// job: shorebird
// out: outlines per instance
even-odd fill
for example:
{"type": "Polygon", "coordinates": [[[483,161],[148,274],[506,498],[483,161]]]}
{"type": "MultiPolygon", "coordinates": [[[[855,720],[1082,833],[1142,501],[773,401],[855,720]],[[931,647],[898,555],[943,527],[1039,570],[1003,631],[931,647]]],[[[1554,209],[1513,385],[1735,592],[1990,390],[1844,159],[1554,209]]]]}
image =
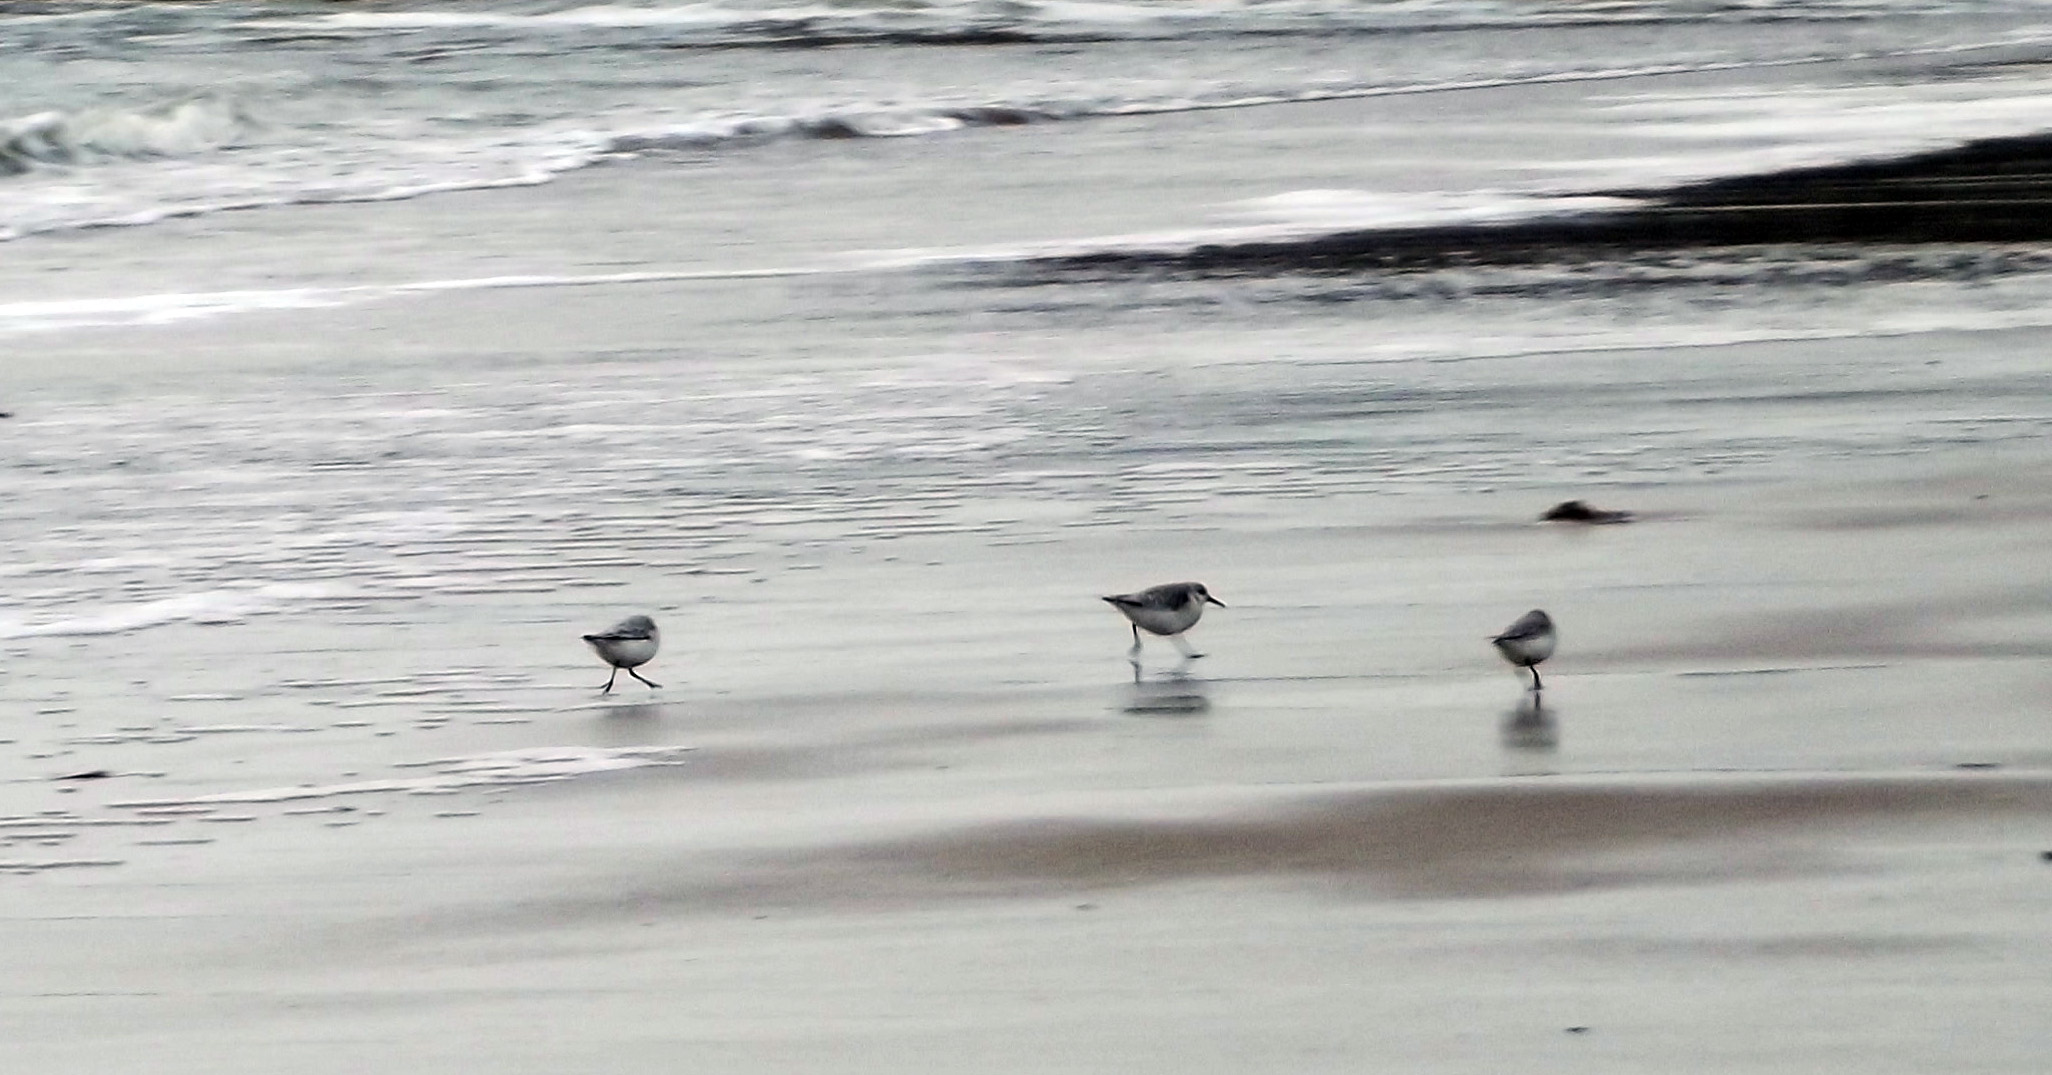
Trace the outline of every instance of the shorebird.
{"type": "Polygon", "coordinates": [[[618,671],[625,669],[634,678],[654,689],[660,685],[641,676],[634,669],[652,659],[657,653],[660,643],[660,632],[652,619],[644,615],[632,615],[603,632],[583,635],[583,640],[614,669],[601,693],[611,693],[618,671]]]}
{"type": "Polygon", "coordinates": [[[1191,582],[1179,582],[1155,586],[1135,593],[1105,596],[1101,599],[1116,607],[1132,624],[1134,642],[1129,654],[1137,656],[1141,650],[1140,630],[1168,637],[1188,659],[1203,656],[1193,651],[1181,636],[1198,622],[1206,604],[1227,607],[1210,595],[1203,584],[1191,582]]]}
{"type": "Polygon", "coordinates": [[[1542,685],[1537,666],[1553,654],[1557,641],[1557,635],[1552,621],[1545,611],[1535,609],[1524,615],[1491,640],[1503,657],[1513,665],[1530,669],[1533,680],[1532,690],[1535,694],[1541,691],[1542,685]]]}

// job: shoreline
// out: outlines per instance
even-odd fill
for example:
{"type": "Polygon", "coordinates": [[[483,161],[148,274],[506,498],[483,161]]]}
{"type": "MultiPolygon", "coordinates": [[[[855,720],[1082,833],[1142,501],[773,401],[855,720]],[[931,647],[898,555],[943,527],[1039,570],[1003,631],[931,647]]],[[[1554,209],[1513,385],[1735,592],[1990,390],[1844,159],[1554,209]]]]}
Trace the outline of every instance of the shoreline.
{"type": "MultiPolygon", "coordinates": [[[[1260,300],[1258,289],[1012,288],[884,279],[688,281],[474,292],[48,334],[10,359],[0,443],[17,500],[5,515],[0,693],[0,934],[13,970],[0,1013],[14,1065],[47,1073],[663,1072],[901,1074],[956,1066],[1019,1075],[1217,1071],[1492,1073],[2034,1071],[2051,1052],[2047,834],[2052,818],[2052,587],[2039,582],[2052,499],[2040,330],[1947,327],[2037,313],[2028,292],[1944,290],[1923,307],[1860,280],[1820,298],[1769,288],[1691,292],[1737,321],[1598,296],[1371,303],[1260,300]],[[1223,602],[1192,634],[1205,659],[1182,664],[1157,640],[1130,666],[1128,625],[1096,597],[1175,579],[1203,581],[1223,602]],[[598,695],[606,671],[578,637],[637,612],[661,622],[652,680],[598,695]],[[1536,606],[1561,625],[1541,712],[1489,635],[1536,606]],[[1709,329],[1809,330],[1835,321],[1867,335],[1682,347],[1709,329]],[[1635,515],[1626,525],[1543,524],[1539,514],[1571,497],[1635,515]]],[[[648,224],[682,189],[652,169],[476,198],[202,221],[105,243],[47,243],[7,271],[51,293],[166,280],[261,288],[676,267],[860,244],[922,216],[949,237],[999,235],[1059,199],[1081,205],[1051,230],[1204,204],[1229,183],[1100,204],[1066,189],[956,221],[904,177],[913,152],[798,199],[779,170],[648,224]],[[804,202],[769,221],[735,208],[804,202]]],[[[1042,160],[1024,130],[1011,172],[945,155],[955,191],[1031,190],[1091,152],[1042,160]]],[[[1126,161],[1091,189],[1137,188],[1126,161]]]]}

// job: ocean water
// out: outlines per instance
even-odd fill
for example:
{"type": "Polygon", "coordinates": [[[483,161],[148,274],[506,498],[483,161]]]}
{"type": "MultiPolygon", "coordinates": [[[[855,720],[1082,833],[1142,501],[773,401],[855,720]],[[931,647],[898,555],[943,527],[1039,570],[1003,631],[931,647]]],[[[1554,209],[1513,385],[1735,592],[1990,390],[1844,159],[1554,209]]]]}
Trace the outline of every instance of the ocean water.
{"type": "MultiPolygon", "coordinates": [[[[1537,86],[1649,72],[1759,71],[1872,57],[1891,73],[1869,85],[1808,87],[1767,105],[1738,90],[1711,100],[1636,102],[1637,121],[1717,135],[1718,150],[1690,147],[1672,160],[1607,161],[1573,180],[1517,184],[1538,191],[1575,182],[1620,186],[1760,166],[1726,151],[1732,143],[1774,131],[1774,149],[1814,160],[2032,130],[2042,104],[2027,64],[1969,89],[1950,75],[1996,56],[2030,57],[2048,35],[2039,3],[1506,3],[1319,0],[1303,3],[437,4],[361,8],[319,4],[11,5],[0,17],[0,74],[10,88],[0,120],[0,170],[9,180],[0,236],[122,224],[238,207],[411,197],[427,192],[543,182],[623,156],[655,156],[683,166],[707,154],[746,154],[781,140],[945,139],[976,128],[1050,125],[1080,136],[1107,120],[1493,86],[1537,86]]],[[[1286,217],[1378,221],[1381,209],[1286,191],[1266,208],[1286,217]]],[[[1530,146],[1486,153],[1493,171],[1515,172],[1530,146]]],[[[1464,199],[1491,184],[1402,192],[1464,199]]],[[[1376,183],[1356,194],[1396,194],[1376,183]]]]}
{"type": "MultiPolygon", "coordinates": [[[[344,787],[376,765],[445,763],[429,738],[458,722],[483,758],[586,738],[599,671],[574,637],[644,607],[671,626],[674,698],[746,700],[905,688],[1075,690],[1120,675],[1121,633],[1092,595],[1200,571],[1234,604],[1220,572],[1256,572],[1263,533],[1418,523],[1490,533],[1570,495],[1617,503],[1739,483],[1862,477],[1989,459],[2052,433],[2052,373],[2031,342],[2052,317],[2052,244],[2021,183],[2052,122],[2052,6],[2028,2],[1606,3],[1413,2],[1005,3],[6,4],[0,16],[0,483],[0,695],[23,810],[64,770],[152,773],[191,790],[272,802],[271,784],[344,787]],[[1012,609],[1062,636],[1014,650],[987,610],[1012,609]],[[997,672],[985,657],[1053,657],[997,672]],[[1103,637],[1068,634],[1070,606],[1103,637]]],[[[1470,674],[1424,643],[1395,649],[1403,675],[1470,674]]],[[[599,771],[676,744],[618,734],[599,771]]],[[[1396,572],[1357,596],[1396,608],[1419,578],[1396,572]]]]}

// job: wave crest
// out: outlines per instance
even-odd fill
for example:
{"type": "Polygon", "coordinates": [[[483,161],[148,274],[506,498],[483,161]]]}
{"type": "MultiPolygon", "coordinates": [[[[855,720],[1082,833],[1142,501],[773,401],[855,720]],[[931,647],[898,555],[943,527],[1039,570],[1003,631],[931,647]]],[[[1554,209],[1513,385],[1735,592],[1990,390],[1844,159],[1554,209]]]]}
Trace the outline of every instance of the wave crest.
{"type": "Polygon", "coordinates": [[[219,98],[192,98],[137,110],[48,111],[0,122],[0,175],[19,175],[40,167],[71,167],[111,160],[131,160],[191,156],[239,145],[257,126],[237,103],[219,98]]]}
{"type": "Polygon", "coordinates": [[[1313,36],[1576,25],[1726,22],[1840,21],[1879,16],[1952,15],[1976,0],[1802,0],[1796,3],[1766,4],[1743,0],[1615,0],[1595,5],[1582,0],[1400,0],[832,0],[766,0],[593,5],[536,11],[391,9],[260,16],[249,24],[254,31],[342,39],[403,35],[465,40],[575,36],[588,43],[627,48],[827,47],[851,43],[986,44],[1195,39],[1245,36],[1313,36]]]}
{"type": "MultiPolygon", "coordinates": [[[[1087,106],[992,104],[865,108],[860,107],[789,116],[760,115],[725,117],[660,129],[617,133],[606,138],[599,151],[612,154],[664,150],[699,149],[728,143],[762,141],[783,138],[839,139],[913,137],[976,127],[1013,126],[1091,116],[1087,106]]],[[[1180,105],[1171,110],[1181,110],[1192,106],[1180,105]]]]}

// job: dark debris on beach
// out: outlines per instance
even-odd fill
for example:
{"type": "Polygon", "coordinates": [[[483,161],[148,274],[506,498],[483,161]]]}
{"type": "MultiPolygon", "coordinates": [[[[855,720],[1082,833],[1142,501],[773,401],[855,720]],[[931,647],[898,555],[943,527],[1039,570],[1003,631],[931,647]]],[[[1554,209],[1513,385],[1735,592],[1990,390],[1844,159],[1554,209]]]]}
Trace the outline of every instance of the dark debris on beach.
{"type": "Polygon", "coordinates": [[[1632,522],[1635,516],[1629,511],[1599,509],[1582,500],[1575,499],[1561,502],[1541,514],[1540,520],[1550,522],[1575,522],[1593,524],[1614,524],[1632,522]]]}

